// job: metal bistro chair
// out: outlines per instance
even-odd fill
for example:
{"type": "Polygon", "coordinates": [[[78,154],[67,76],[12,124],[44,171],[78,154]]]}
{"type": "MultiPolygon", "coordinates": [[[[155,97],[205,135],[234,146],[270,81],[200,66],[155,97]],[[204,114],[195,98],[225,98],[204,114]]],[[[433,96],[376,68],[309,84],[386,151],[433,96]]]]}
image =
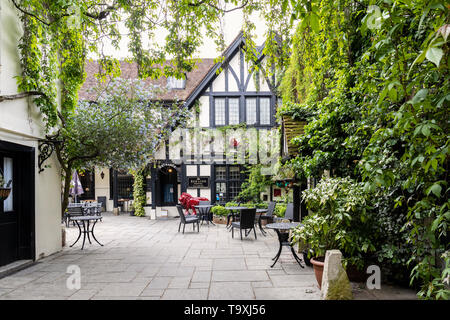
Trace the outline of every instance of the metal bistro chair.
{"type": "Polygon", "coordinates": [[[263,230],[261,222],[263,221],[261,220],[266,220],[269,222],[273,222],[273,214],[275,210],[276,204],[275,202],[271,202],[268,204],[268,208],[266,214],[261,214],[259,217],[258,221],[258,225],[264,236],[266,233],[267,232],[263,230]]]}
{"type": "Polygon", "coordinates": [[[234,228],[238,228],[240,231],[240,235],[242,241],[242,235],[242,231],[244,228],[246,237],[251,231],[251,229],[253,229],[255,237],[255,239],[257,239],[255,227],[255,224],[256,208],[250,208],[248,209],[242,209],[240,213],[240,220],[239,222],[235,221],[231,223],[232,238],[234,238],[234,228]]]}
{"type": "MultiPolygon", "coordinates": [[[[69,221],[71,217],[78,216],[84,216],[85,214],[85,212],[82,204],[69,204],[65,215],[66,221],[66,226],[69,227],[69,221]]],[[[74,223],[73,223],[74,225],[76,224],[74,223]]]]}
{"type": "Polygon", "coordinates": [[[274,217],[275,222],[282,222],[282,220],[289,220],[291,223],[293,220],[293,203],[288,203],[286,207],[286,209],[284,217],[274,217]]]}
{"type": "MultiPolygon", "coordinates": [[[[101,216],[102,204],[100,203],[95,202],[91,202],[89,203],[85,203],[84,209],[85,211],[85,215],[89,215],[94,216],[92,215],[101,216]]],[[[99,220],[102,221],[102,218],[99,220]]]]}
{"type": "Polygon", "coordinates": [[[293,203],[288,203],[286,209],[284,219],[289,219],[290,222],[292,222],[294,218],[294,212],[293,203]]]}
{"type": "MultiPolygon", "coordinates": [[[[231,222],[234,221],[239,221],[239,214],[233,210],[230,210],[230,212],[227,216],[227,222],[226,227],[229,228],[231,227],[231,222]]],[[[237,205],[238,207],[242,204],[239,202],[237,202],[237,205]]]]}
{"type": "Polygon", "coordinates": [[[186,224],[193,224],[193,229],[195,232],[195,224],[197,224],[197,228],[199,233],[199,218],[196,216],[185,216],[181,205],[176,205],[180,218],[180,222],[178,230],[179,233],[182,222],[184,224],[183,227],[183,235],[184,233],[186,224]]]}

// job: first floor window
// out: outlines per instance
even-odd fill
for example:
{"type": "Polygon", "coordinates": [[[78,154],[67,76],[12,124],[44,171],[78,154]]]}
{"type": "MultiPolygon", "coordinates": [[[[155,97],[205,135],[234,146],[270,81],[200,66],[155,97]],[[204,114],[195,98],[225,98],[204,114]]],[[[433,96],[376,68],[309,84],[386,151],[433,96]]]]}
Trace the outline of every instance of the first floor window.
{"type": "Polygon", "coordinates": [[[239,124],[239,98],[230,98],[229,101],[229,125],[234,125],[239,124]]]}
{"type": "Polygon", "coordinates": [[[225,117],[225,99],[223,98],[216,98],[215,101],[215,125],[225,125],[226,120],[225,117]]]}
{"type": "Polygon", "coordinates": [[[270,114],[271,116],[270,109],[270,98],[260,98],[260,124],[263,125],[270,125],[270,114]]]}
{"type": "Polygon", "coordinates": [[[247,98],[246,101],[246,122],[248,125],[252,125],[256,124],[256,98],[247,98]]]}

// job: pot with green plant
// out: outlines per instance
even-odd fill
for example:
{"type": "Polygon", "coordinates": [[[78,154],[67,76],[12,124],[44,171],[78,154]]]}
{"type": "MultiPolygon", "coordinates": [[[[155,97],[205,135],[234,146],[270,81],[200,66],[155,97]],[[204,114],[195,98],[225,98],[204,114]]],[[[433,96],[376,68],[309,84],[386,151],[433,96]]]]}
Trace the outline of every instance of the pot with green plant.
{"type": "Polygon", "coordinates": [[[224,207],[220,205],[217,205],[211,208],[211,212],[213,215],[213,222],[217,224],[226,224],[227,220],[227,215],[229,212],[224,207]]]}
{"type": "Polygon", "coordinates": [[[376,225],[375,221],[376,217],[367,203],[362,184],[347,178],[323,178],[315,188],[303,191],[303,197],[307,207],[311,212],[293,232],[293,243],[303,242],[309,249],[308,257],[313,265],[319,286],[321,285],[324,257],[327,250],[337,249],[341,251],[344,257],[343,261],[344,267],[353,266],[358,270],[362,271],[365,265],[366,259],[375,249],[376,225]]]}
{"type": "Polygon", "coordinates": [[[0,168],[0,200],[6,200],[9,196],[11,192],[11,188],[12,180],[10,180],[7,182],[4,177],[3,171],[0,168]]]}

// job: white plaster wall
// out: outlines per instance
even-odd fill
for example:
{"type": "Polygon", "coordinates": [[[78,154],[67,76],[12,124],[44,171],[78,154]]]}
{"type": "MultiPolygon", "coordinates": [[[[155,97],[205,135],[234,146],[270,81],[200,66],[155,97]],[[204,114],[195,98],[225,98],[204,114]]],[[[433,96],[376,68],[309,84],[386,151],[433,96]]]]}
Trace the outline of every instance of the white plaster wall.
{"type": "Polygon", "coordinates": [[[107,200],[106,203],[106,211],[112,211],[113,209],[113,200],[110,200],[110,172],[109,168],[96,168],[95,171],[95,199],[100,196],[105,196],[107,200]],[[104,178],[102,180],[101,176],[101,172],[105,173],[104,174],[104,178]]]}
{"type": "Polygon", "coordinates": [[[159,160],[163,160],[166,159],[166,148],[165,143],[161,143],[158,149],[155,153],[155,158],[159,160]]]}
{"type": "Polygon", "coordinates": [[[195,165],[187,165],[186,168],[186,174],[188,177],[195,176],[196,178],[197,174],[197,166],[195,165]]]}
{"type": "MultiPolygon", "coordinates": [[[[233,58],[231,60],[229,64],[233,69],[239,81],[240,73],[240,55],[238,51],[233,58]]],[[[229,78],[229,90],[232,91],[238,91],[238,87],[234,77],[230,71],[229,78]],[[235,83],[233,85],[233,90],[230,86],[231,83],[235,83]]]]}
{"type": "Polygon", "coordinates": [[[256,89],[254,76],[252,73],[252,75],[247,86],[246,92],[247,91],[256,91],[256,89]]]}
{"type": "MultiPolygon", "coordinates": [[[[40,111],[27,99],[0,102],[0,140],[6,141],[35,148],[35,244],[36,260],[61,250],[61,181],[59,165],[54,155],[44,163],[51,166],[38,174],[38,139],[44,138],[44,127],[40,111]]],[[[18,42],[23,32],[16,11],[11,1],[1,1],[0,10],[0,95],[17,94],[17,83],[14,77],[21,74],[19,59],[18,42]]]]}
{"type": "Polygon", "coordinates": [[[211,201],[212,200],[211,197],[211,193],[210,189],[202,189],[204,188],[200,189],[200,195],[201,197],[205,197],[211,201]]]}
{"type": "Polygon", "coordinates": [[[213,91],[216,92],[224,92],[225,90],[225,70],[223,70],[220,73],[213,82],[212,85],[213,91]]]}
{"type": "Polygon", "coordinates": [[[195,188],[187,188],[187,191],[186,192],[192,196],[195,197],[197,197],[197,189],[195,188]]]}
{"type": "Polygon", "coordinates": [[[210,176],[211,172],[211,166],[209,165],[200,165],[200,176],[210,176]]]}
{"type": "MultiPolygon", "coordinates": [[[[238,83],[233,75],[231,71],[229,71],[228,78],[228,90],[232,92],[235,92],[239,91],[238,83]]],[[[239,71],[237,68],[237,70],[233,68],[239,80],[239,71]]]]}
{"type": "Polygon", "coordinates": [[[209,127],[210,125],[210,113],[209,96],[202,96],[199,98],[200,108],[200,112],[199,121],[200,127],[209,127]]]}

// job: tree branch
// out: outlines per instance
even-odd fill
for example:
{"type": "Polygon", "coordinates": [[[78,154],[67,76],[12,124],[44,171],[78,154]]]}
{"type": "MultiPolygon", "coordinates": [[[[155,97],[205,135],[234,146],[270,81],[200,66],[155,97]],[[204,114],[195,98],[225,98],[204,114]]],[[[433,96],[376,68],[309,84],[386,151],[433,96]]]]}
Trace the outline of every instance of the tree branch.
{"type": "Polygon", "coordinates": [[[48,26],[50,26],[51,23],[45,21],[41,19],[37,16],[34,14],[30,12],[26,11],[19,6],[16,2],[15,0],[11,0],[16,8],[24,14],[28,15],[33,17],[42,23],[48,26]]]}
{"type": "Polygon", "coordinates": [[[47,97],[44,93],[37,91],[26,91],[28,92],[24,92],[16,94],[8,95],[4,95],[0,96],[0,102],[6,101],[15,100],[27,97],[36,95],[41,96],[47,97]]]}
{"type": "Polygon", "coordinates": [[[196,3],[189,3],[189,6],[199,6],[203,4],[207,5],[219,11],[222,11],[223,13],[227,13],[244,8],[248,4],[248,0],[245,1],[241,6],[237,7],[227,10],[222,9],[211,3],[207,2],[207,0],[203,0],[196,3]]]}

